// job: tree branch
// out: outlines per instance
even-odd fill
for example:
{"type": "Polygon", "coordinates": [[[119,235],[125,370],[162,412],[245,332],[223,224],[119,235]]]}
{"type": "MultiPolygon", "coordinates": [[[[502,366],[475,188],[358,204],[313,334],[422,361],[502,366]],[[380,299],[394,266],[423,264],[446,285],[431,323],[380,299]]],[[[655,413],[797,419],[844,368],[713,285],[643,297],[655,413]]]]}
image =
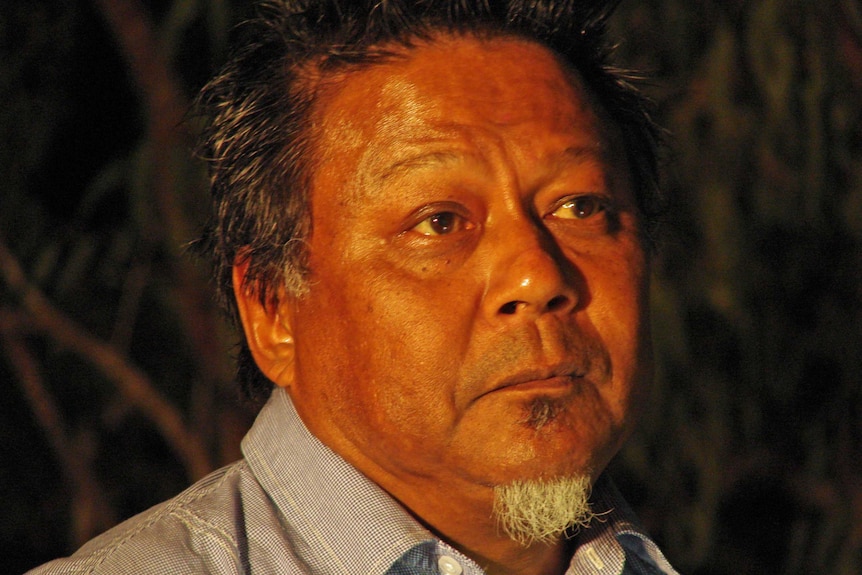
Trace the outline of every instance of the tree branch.
{"type": "Polygon", "coordinates": [[[67,439],[67,427],[52,395],[48,392],[35,359],[23,340],[21,327],[27,323],[22,314],[0,309],[0,341],[30,408],[47,439],[73,489],[73,546],[76,548],[98,533],[116,524],[116,514],[103,498],[104,490],[90,469],[91,455],[75,443],[67,439]]]}
{"type": "Polygon", "coordinates": [[[148,231],[155,237],[166,232],[166,246],[173,257],[170,262],[177,297],[180,321],[193,349],[201,379],[194,382],[196,387],[193,391],[195,420],[205,429],[215,427],[216,410],[212,409],[217,382],[226,382],[232,379],[224,347],[219,337],[218,312],[208,297],[205,282],[188,265],[183,265],[178,250],[196,236],[182,209],[173,163],[173,152],[177,149],[181,134],[178,128],[182,123],[188,104],[159,42],[151,19],[139,0],[93,0],[112,30],[147,109],[148,146],[152,173],[152,190],[161,223],[148,231]]]}
{"type": "Polygon", "coordinates": [[[30,327],[36,329],[72,351],[90,363],[115,384],[124,397],[150,419],[183,463],[191,479],[199,478],[211,470],[212,466],[203,443],[198,435],[186,427],[180,412],[154,387],[145,374],[114,348],[104,343],[88,333],[54,307],[40,291],[28,283],[22,268],[4,242],[0,240],[0,273],[20,301],[28,316],[30,327]]]}

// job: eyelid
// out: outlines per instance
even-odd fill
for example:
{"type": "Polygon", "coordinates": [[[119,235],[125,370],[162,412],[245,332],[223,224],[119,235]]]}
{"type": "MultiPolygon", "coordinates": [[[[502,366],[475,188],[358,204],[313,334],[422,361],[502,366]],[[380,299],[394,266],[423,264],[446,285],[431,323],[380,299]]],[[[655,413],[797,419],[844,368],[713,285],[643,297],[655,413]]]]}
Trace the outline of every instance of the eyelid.
{"type": "Polygon", "coordinates": [[[608,193],[599,191],[593,191],[589,192],[581,192],[565,196],[556,201],[547,212],[546,216],[551,216],[568,203],[571,203],[584,198],[593,198],[599,203],[599,212],[609,212],[613,210],[613,200],[608,193]]]}
{"type": "Polygon", "coordinates": [[[435,215],[445,213],[453,213],[463,219],[466,229],[471,229],[476,226],[472,220],[470,211],[462,204],[455,202],[445,201],[427,204],[417,209],[407,218],[402,230],[401,235],[409,232],[413,230],[422,223],[435,215]]]}

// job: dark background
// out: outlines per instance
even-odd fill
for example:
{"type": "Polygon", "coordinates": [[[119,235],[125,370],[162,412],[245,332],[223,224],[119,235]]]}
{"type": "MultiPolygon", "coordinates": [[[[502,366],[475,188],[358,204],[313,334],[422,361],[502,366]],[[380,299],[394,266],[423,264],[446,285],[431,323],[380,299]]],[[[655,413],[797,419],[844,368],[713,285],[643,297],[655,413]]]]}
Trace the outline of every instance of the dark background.
{"type": "MultiPolygon", "coordinates": [[[[672,132],[667,186],[671,201],[654,283],[654,317],[658,370],[653,404],[637,434],[613,465],[618,482],[675,565],[690,575],[809,574],[858,575],[862,570],[862,125],[862,8],[856,0],[627,0],[614,20],[621,64],[648,70],[660,120],[672,132]]],[[[4,390],[0,407],[0,548],[4,549],[3,571],[16,573],[71,550],[116,521],[171,496],[202,474],[238,457],[237,445],[254,413],[239,403],[231,382],[232,336],[213,307],[204,271],[184,250],[203,222],[207,191],[202,166],[190,157],[196,123],[182,121],[192,96],[223,57],[230,27],[248,7],[232,0],[4,0],[0,5],[0,375],[4,390]]]]}

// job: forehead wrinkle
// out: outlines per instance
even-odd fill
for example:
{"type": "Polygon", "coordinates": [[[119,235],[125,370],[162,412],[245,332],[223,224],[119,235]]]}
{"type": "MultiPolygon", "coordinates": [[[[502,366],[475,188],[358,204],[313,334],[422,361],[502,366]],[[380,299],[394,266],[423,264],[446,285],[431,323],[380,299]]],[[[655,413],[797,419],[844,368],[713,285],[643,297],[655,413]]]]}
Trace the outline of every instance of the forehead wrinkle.
{"type": "MultiPolygon", "coordinates": [[[[416,170],[445,166],[473,154],[457,143],[461,139],[482,156],[500,154],[517,156],[534,147],[528,142],[520,142],[522,151],[517,153],[517,141],[499,142],[500,134],[489,133],[487,128],[517,128],[518,124],[542,117],[554,124],[580,124],[599,141],[604,136],[595,124],[597,119],[576,74],[556,63],[566,79],[551,78],[562,98],[590,111],[588,119],[570,117],[567,110],[538,108],[527,93],[503,90],[495,85],[473,93],[463,93],[464,86],[456,82],[446,99],[439,94],[429,99],[416,82],[417,70],[410,70],[411,58],[380,63],[340,77],[329,94],[337,101],[347,94],[347,109],[341,105],[327,106],[322,120],[330,137],[326,156],[338,155],[342,150],[362,148],[354,178],[338,191],[343,204],[352,204],[361,200],[391,178],[402,177],[416,170]],[[480,106],[484,113],[477,126],[475,117],[465,124],[460,117],[461,107],[456,102],[465,100],[496,102],[490,111],[480,106]],[[349,81],[359,75],[376,76],[380,83],[367,85],[357,93],[349,81]],[[369,123],[356,116],[357,103],[378,116],[369,123]]],[[[590,155],[606,160],[601,143],[588,145],[573,142],[564,152],[543,158],[533,156],[550,171],[562,170],[574,163],[582,163],[590,155]]],[[[426,72],[424,65],[417,71],[426,72]]]]}
{"type": "MultiPolygon", "coordinates": [[[[452,162],[457,156],[454,151],[445,151],[446,143],[450,139],[442,128],[434,125],[429,103],[423,101],[422,94],[415,84],[400,76],[397,65],[382,64],[375,68],[374,73],[384,74],[382,81],[369,95],[369,106],[375,108],[379,115],[372,125],[355,126],[356,132],[364,132],[367,144],[361,154],[357,166],[357,177],[352,186],[348,199],[355,202],[360,200],[391,178],[415,169],[452,162]]],[[[344,123],[354,124],[354,118],[343,118],[344,123]]]]}
{"type": "Polygon", "coordinates": [[[414,138],[404,141],[397,137],[391,139],[387,138],[377,141],[376,145],[370,146],[363,152],[350,198],[353,201],[359,201],[373,194],[389,181],[410,176],[410,174],[427,169],[444,168],[464,161],[471,154],[458,146],[450,138],[434,136],[424,138],[414,138]]]}

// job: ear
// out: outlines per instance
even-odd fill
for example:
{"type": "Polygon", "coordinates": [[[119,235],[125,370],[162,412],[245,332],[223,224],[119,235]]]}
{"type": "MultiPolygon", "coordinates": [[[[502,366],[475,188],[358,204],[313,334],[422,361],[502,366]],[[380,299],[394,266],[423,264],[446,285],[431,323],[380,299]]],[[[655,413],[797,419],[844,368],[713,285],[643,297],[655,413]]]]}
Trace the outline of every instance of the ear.
{"type": "Polygon", "coordinates": [[[291,321],[290,302],[281,297],[278,305],[270,305],[261,301],[254,286],[244,283],[250,259],[240,254],[235,260],[232,275],[233,289],[247,343],[256,364],[263,374],[278,386],[288,388],[293,384],[295,376],[294,362],[295,350],[291,321]]]}

